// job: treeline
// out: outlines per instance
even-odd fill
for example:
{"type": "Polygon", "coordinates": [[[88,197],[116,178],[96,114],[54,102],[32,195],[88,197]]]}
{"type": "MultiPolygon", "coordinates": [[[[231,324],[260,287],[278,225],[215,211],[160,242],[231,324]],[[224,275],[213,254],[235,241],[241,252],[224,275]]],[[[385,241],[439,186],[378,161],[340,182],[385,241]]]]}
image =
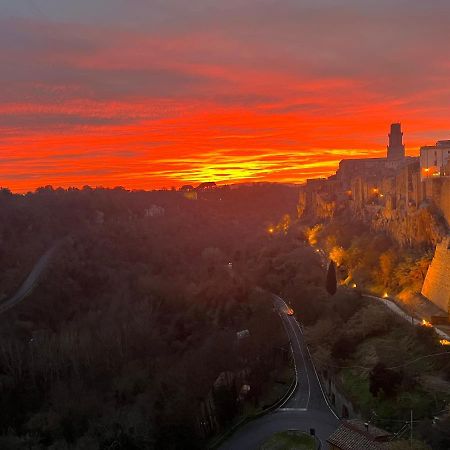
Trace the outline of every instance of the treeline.
{"type": "MultiPolygon", "coordinates": [[[[85,188],[53,189],[50,185],[24,195],[12,194],[8,189],[0,188],[0,269],[0,301],[13,291],[25,273],[27,273],[39,256],[58,239],[76,235],[79,231],[105,224],[110,225],[138,220],[152,214],[152,206],[161,207],[165,225],[172,223],[172,230],[189,250],[185,257],[196,257],[202,250],[204,241],[209,239],[223,251],[229,254],[236,250],[236,242],[240,239],[263,234],[267,225],[277,221],[285,213],[295,213],[296,189],[284,185],[260,184],[252,186],[231,187],[227,186],[201,192],[198,200],[187,200],[183,192],[169,191],[128,191],[121,187],[111,189],[84,187],[85,188]],[[202,239],[196,231],[200,225],[209,231],[201,243],[195,244],[194,240],[202,239]]],[[[154,227],[157,233],[161,220],[147,220],[147,227],[154,227]]]]}
{"type": "Polygon", "coordinates": [[[43,251],[56,241],[60,242],[58,253],[34,292],[20,304],[0,317],[0,448],[162,449],[203,448],[209,438],[225,429],[234,418],[248,407],[261,408],[266,400],[264,394],[279,378],[279,369],[288,365],[286,336],[272,307],[271,298],[256,288],[266,277],[266,259],[255,254],[273,245],[266,226],[277,222],[286,211],[295,211],[296,190],[282,186],[260,185],[236,189],[219,188],[206,192],[197,200],[186,199],[180,192],[129,192],[121,188],[110,190],[105,189],[57,190],[47,187],[23,196],[4,191],[0,192],[0,236],[2,240],[0,282],[3,299],[11,294],[43,251]],[[248,329],[248,336],[239,340],[236,333],[248,329]]]}

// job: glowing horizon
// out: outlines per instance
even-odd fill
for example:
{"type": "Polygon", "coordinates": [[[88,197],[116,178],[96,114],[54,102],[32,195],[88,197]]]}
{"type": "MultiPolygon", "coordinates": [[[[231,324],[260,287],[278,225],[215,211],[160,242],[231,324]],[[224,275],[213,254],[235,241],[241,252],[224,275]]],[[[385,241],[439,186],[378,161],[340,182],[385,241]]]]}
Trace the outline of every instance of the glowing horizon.
{"type": "Polygon", "coordinates": [[[450,137],[450,65],[445,57],[450,31],[439,23],[450,15],[450,5],[437,0],[434,9],[426,9],[419,0],[412,0],[406,12],[402,0],[362,4],[355,0],[345,0],[339,8],[326,0],[272,1],[266,0],[233,0],[228,2],[192,0],[188,6],[181,0],[133,2],[126,8],[120,0],[70,1],[62,0],[24,0],[0,6],[0,53],[2,60],[0,100],[0,185],[17,192],[26,192],[47,184],[55,187],[120,186],[130,189],[154,189],[213,181],[217,183],[268,182],[301,183],[308,178],[325,177],[334,173],[340,159],[385,156],[390,122],[402,122],[407,154],[417,156],[419,147],[450,137]],[[421,34],[416,31],[419,19],[422,27],[421,34]]]}

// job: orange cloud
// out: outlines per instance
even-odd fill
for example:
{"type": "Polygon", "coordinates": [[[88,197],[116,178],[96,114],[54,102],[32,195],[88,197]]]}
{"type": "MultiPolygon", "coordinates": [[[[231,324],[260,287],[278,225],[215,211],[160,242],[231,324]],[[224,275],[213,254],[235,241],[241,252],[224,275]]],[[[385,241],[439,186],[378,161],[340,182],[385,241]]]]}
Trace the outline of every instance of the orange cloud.
{"type": "MultiPolygon", "coordinates": [[[[344,26],[335,43],[324,36],[315,36],[315,41],[308,41],[313,31],[306,22],[300,30],[285,16],[286,26],[276,25],[278,34],[271,34],[250,21],[246,27],[224,19],[221,28],[187,26],[160,31],[121,29],[120,36],[112,25],[47,24],[35,21],[0,22],[0,48],[6,63],[0,81],[5,88],[0,91],[0,185],[22,192],[47,184],[66,187],[86,184],[148,189],[211,181],[226,183],[245,181],[303,182],[306,178],[331,175],[342,158],[380,156],[385,154],[388,126],[391,121],[403,121],[408,154],[416,154],[420,146],[449,136],[450,65],[434,63],[411,74],[411,63],[426,50],[419,45],[396,59],[390,48],[366,56],[354,42],[347,41],[344,26]]],[[[328,26],[336,26],[327,19],[323,19],[328,26]]]]}

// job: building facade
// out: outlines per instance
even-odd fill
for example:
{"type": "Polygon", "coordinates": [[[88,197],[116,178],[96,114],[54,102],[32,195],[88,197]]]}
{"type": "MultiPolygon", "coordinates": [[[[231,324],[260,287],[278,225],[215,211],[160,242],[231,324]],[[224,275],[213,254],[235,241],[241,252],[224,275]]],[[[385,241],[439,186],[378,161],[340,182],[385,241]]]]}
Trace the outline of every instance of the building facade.
{"type": "Polygon", "coordinates": [[[450,176],[450,169],[449,165],[450,157],[450,140],[442,140],[444,141],[439,141],[433,146],[423,146],[420,150],[420,157],[421,179],[423,180],[435,177],[444,176],[450,176]]]}

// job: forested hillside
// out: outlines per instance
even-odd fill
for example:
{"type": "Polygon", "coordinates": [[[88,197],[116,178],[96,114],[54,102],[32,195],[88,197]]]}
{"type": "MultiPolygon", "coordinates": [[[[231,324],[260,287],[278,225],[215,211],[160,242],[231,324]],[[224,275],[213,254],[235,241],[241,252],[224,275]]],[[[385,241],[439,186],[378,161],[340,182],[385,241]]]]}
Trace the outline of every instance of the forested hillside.
{"type": "Polygon", "coordinates": [[[296,191],[292,188],[276,185],[254,185],[233,189],[226,187],[199,192],[197,201],[187,198],[180,191],[128,192],[121,188],[112,189],[53,190],[50,186],[23,196],[4,190],[0,193],[1,222],[0,294],[3,301],[16,290],[40,255],[55,243],[59,245],[56,254],[33,293],[17,306],[0,316],[0,448],[125,448],[202,448],[208,438],[220,432],[243,408],[264,406],[264,395],[281,375],[278,371],[289,366],[286,337],[268,296],[255,288],[266,281],[268,255],[264,253],[273,243],[273,237],[267,230],[276,225],[284,215],[295,211],[296,191]],[[236,404],[236,383],[217,383],[221,375],[247,383],[252,389],[236,404]],[[240,344],[236,332],[249,329],[250,336],[240,344]],[[213,409],[205,406],[212,397],[215,405],[213,409]]]}

